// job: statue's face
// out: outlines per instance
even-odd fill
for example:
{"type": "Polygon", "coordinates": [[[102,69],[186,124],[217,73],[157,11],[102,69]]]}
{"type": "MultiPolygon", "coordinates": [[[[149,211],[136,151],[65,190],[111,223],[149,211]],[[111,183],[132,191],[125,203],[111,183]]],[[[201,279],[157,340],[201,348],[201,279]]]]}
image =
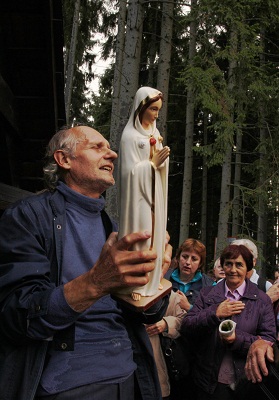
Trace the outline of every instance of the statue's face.
{"type": "Polygon", "coordinates": [[[162,106],[162,101],[160,98],[159,100],[153,103],[147,108],[143,114],[141,123],[144,129],[146,129],[150,128],[156,119],[158,118],[159,112],[162,106]]]}

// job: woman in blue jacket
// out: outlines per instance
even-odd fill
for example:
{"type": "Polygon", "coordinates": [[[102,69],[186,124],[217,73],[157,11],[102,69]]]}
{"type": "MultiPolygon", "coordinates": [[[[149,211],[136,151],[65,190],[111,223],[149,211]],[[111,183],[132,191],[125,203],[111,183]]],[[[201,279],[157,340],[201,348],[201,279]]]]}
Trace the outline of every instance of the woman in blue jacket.
{"type": "MultiPolygon", "coordinates": [[[[204,244],[198,240],[193,238],[188,238],[180,245],[176,253],[175,262],[175,268],[169,271],[165,277],[172,282],[173,288],[180,298],[180,307],[188,312],[193,306],[202,288],[208,286],[212,287],[214,283],[213,279],[206,275],[204,271],[206,260],[206,248],[204,244]]],[[[171,381],[171,399],[180,400],[185,400],[185,389],[187,386],[187,398],[193,399],[195,395],[195,387],[194,389],[192,379],[190,376],[186,376],[186,372],[185,372],[192,363],[192,359],[194,355],[191,347],[189,347],[184,340],[184,353],[187,352],[187,357],[185,357],[185,362],[183,366],[183,372],[181,379],[176,378],[171,381]]]]}
{"type": "Polygon", "coordinates": [[[176,253],[175,262],[175,268],[169,270],[166,276],[173,284],[173,289],[181,294],[184,294],[181,299],[181,304],[182,308],[188,311],[192,308],[201,289],[206,286],[211,286],[214,284],[214,280],[205,274],[204,271],[206,260],[206,248],[203,243],[196,239],[188,238],[180,245],[176,253]]]}
{"type": "Polygon", "coordinates": [[[250,251],[243,245],[230,245],[223,250],[220,260],[225,273],[225,280],[212,287],[207,287],[201,290],[193,308],[189,312],[183,320],[181,328],[181,333],[189,338],[195,347],[196,356],[192,369],[193,377],[197,390],[197,399],[202,400],[223,400],[242,399],[242,394],[235,392],[236,384],[244,374],[244,367],[249,347],[259,336],[272,344],[276,338],[275,320],[272,305],[270,298],[245,276],[253,267],[253,257],[250,251]],[[219,324],[226,319],[232,319],[236,324],[236,329],[230,336],[222,337],[219,332],[219,324]]]}

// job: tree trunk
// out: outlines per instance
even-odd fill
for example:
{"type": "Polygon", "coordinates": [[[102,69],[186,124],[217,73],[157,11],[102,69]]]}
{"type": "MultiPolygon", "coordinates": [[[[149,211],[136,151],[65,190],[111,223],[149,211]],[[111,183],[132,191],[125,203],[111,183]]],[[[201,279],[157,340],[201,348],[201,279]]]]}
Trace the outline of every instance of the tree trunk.
{"type": "Polygon", "coordinates": [[[74,71],[75,65],[75,54],[76,50],[77,38],[79,23],[80,0],[76,0],[75,6],[75,10],[73,20],[72,33],[69,54],[67,58],[68,60],[68,64],[66,73],[65,96],[66,123],[69,125],[70,121],[69,121],[71,101],[73,82],[74,71]]]}
{"type": "MultiPolygon", "coordinates": [[[[182,243],[189,235],[190,216],[191,200],[192,176],[193,154],[193,144],[194,122],[194,112],[195,108],[194,104],[195,102],[193,86],[190,83],[187,92],[186,117],[186,129],[185,142],[184,165],[182,199],[181,209],[180,228],[179,243],[182,243]]],[[[197,0],[191,0],[191,10],[192,20],[190,24],[189,56],[189,64],[191,64],[196,51],[196,28],[197,30],[196,12],[197,0]]]]}
{"type": "MultiPolygon", "coordinates": [[[[259,254],[257,265],[259,266],[262,275],[265,276],[266,272],[265,263],[263,258],[265,258],[264,250],[266,241],[267,223],[267,214],[266,210],[267,206],[264,196],[259,195],[258,204],[258,219],[257,238],[259,254]]],[[[261,188],[266,178],[264,172],[263,173],[264,168],[265,156],[263,147],[266,140],[266,130],[263,126],[260,130],[260,141],[261,145],[260,156],[260,167],[259,180],[258,184],[261,188]]]]}
{"type": "MultiPolygon", "coordinates": [[[[242,133],[238,131],[237,133],[236,140],[236,146],[235,163],[234,182],[234,186],[232,216],[232,237],[237,237],[237,236],[239,232],[240,212],[240,196],[241,174],[241,160],[242,138],[242,133]]],[[[243,212],[244,214],[244,209],[243,212]]]]}
{"type": "MultiPolygon", "coordinates": [[[[258,219],[257,240],[258,244],[259,256],[257,263],[260,269],[262,277],[266,277],[266,268],[264,260],[265,256],[264,249],[266,248],[267,226],[267,205],[265,200],[263,196],[259,196],[258,213],[258,219]]],[[[261,145],[260,150],[260,168],[259,181],[258,186],[261,188],[266,180],[265,172],[265,166],[264,166],[266,155],[266,150],[265,146],[267,135],[267,131],[264,125],[265,123],[265,115],[264,108],[262,104],[260,104],[259,117],[260,115],[260,141],[261,145]]],[[[262,48],[264,48],[264,41],[265,33],[263,27],[261,30],[261,40],[262,48]]],[[[263,53],[260,56],[260,61],[262,68],[265,63],[265,57],[263,53]]]]}
{"type": "Polygon", "coordinates": [[[158,123],[158,127],[161,133],[164,138],[164,144],[167,144],[167,122],[168,104],[169,82],[171,62],[172,39],[173,31],[173,23],[174,3],[164,1],[162,9],[161,32],[160,48],[158,68],[157,88],[163,92],[165,101],[164,100],[164,105],[160,112],[160,117],[158,123]]]}
{"type": "Polygon", "coordinates": [[[229,210],[230,195],[231,179],[231,145],[228,143],[226,153],[223,160],[222,173],[221,188],[220,207],[218,225],[217,244],[216,253],[216,257],[218,257],[223,249],[227,244],[228,232],[229,210]]]}
{"type": "MultiPolygon", "coordinates": [[[[220,207],[218,223],[217,243],[216,250],[216,257],[218,257],[223,249],[227,244],[228,232],[229,232],[228,228],[230,212],[231,171],[232,145],[230,139],[228,140],[223,161],[222,172],[221,186],[220,207]]],[[[228,91],[230,96],[233,97],[233,92],[235,85],[235,75],[236,61],[232,54],[237,54],[237,35],[236,31],[234,27],[232,27],[232,31],[230,35],[231,55],[232,56],[229,64],[228,83],[228,91]]],[[[234,119],[234,105],[233,101],[231,106],[228,110],[228,119],[229,117],[233,123],[234,119]]],[[[229,136],[233,137],[233,132],[228,132],[229,136]]]]}
{"type": "MultiPolygon", "coordinates": [[[[203,155],[203,159],[202,180],[202,197],[201,218],[201,239],[202,243],[206,246],[207,240],[206,241],[207,231],[207,191],[208,169],[206,163],[206,159],[203,155]]],[[[204,144],[206,147],[207,143],[207,133],[208,117],[208,113],[206,112],[205,111],[203,120],[204,122],[204,144]]]]}
{"type": "Polygon", "coordinates": [[[157,52],[157,48],[156,44],[157,40],[157,30],[158,14],[158,10],[156,7],[155,16],[155,18],[153,13],[152,15],[152,31],[150,41],[148,44],[148,54],[149,56],[147,62],[148,73],[147,86],[154,87],[156,87],[155,78],[155,64],[157,52]]]}
{"type": "Polygon", "coordinates": [[[127,11],[127,0],[119,0],[118,25],[118,30],[116,44],[115,66],[114,69],[113,90],[112,103],[111,119],[110,136],[110,144],[113,149],[117,149],[119,145],[120,140],[119,123],[120,125],[119,111],[120,99],[121,83],[123,60],[124,56],[125,36],[126,17],[127,11]]]}
{"type": "Polygon", "coordinates": [[[125,42],[124,57],[123,61],[121,85],[120,98],[121,99],[120,106],[120,132],[122,132],[128,120],[130,107],[131,107],[133,98],[138,88],[140,65],[143,19],[143,6],[141,0],[131,0],[129,3],[127,17],[127,25],[125,42]]]}
{"type": "MultiPolygon", "coordinates": [[[[113,142],[116,150],[118,150],[122,132],[128,120],[130,107],[131,107],[133,98],[138,88],[142,37],[143,17],[143,6],[141,0],[131,0],[128,5],[127,18],[127,25],[125,37],[125,42],[121,75],[121,80],[119,96],[119,121],[117,125],[117,131],[111,134],[111,136],[115,135],[115,141],[113,138],[113,142]]],[[[106,199],[106,209],[111,217],[118,221],[117,187],[117,161],[115,164],[115,176],[116,184],[107,192],[106,199]]],[[[117,64],[114,68],[118,68],[117,64]]]]}

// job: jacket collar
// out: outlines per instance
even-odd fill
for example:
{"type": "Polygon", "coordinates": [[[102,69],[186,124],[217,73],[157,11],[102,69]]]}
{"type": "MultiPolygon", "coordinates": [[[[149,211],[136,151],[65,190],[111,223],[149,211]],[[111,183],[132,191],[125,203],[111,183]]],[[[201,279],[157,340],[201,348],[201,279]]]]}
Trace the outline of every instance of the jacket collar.
{"type": "MultiPolygon", "coordinates": [[[[214,303],[219,303],[225,300],[225,281],[224,279],[218,283],[214,286],[212,288],[209,293],[207,297],[206,302],[211,304],[214,303]]],[[[257,300],[259,296],[259,290],[256,284],[252,283],[249,279],[245,278],[246,284],[246,288],[242,298],[252,300],[257,300]]]]}
{"type": "Polygon", "coordinates": [[[65,211],[65,200],[63,196],[56,190],[51,194],[50,203],[54,216],[56,217],[59,215],[63,214],[65,211]]]}

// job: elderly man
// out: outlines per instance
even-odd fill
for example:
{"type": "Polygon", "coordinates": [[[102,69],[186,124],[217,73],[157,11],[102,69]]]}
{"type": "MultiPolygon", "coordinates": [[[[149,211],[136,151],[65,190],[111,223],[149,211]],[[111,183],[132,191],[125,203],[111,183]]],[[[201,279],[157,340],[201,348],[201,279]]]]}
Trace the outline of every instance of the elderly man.
{"type": "MultiPolygon", "coordinates": [[[[0,319],[0,384],[1,398],[12,400],[54,399],[113,400],[160,400],[161,396],[151,347],[144,325],[163,319],[168,301],[167,297],[160,300],[144,313],[135,312],[118,304],[112,295],[120,289],[144,285],[149,281],[148,273],[155,268],[156,252],[152,250],[140,251],[130,251],[132,245],[150,237],[150,232],[134,232],[118,240],[115,225],[104,211],[105,201],[101,194],[114,183],[113,172],[116,153],[110,149],[109,143],[98,131],[86,126],[80,126],[61,130],[53,136],[48,146],[44,171],[48,190],[42,193],[23,200],[6,211],[0,220],[0,319]]],[[[166,245],[165,262],[169,265],[171,258],[171,245],[166,245]]]]}

